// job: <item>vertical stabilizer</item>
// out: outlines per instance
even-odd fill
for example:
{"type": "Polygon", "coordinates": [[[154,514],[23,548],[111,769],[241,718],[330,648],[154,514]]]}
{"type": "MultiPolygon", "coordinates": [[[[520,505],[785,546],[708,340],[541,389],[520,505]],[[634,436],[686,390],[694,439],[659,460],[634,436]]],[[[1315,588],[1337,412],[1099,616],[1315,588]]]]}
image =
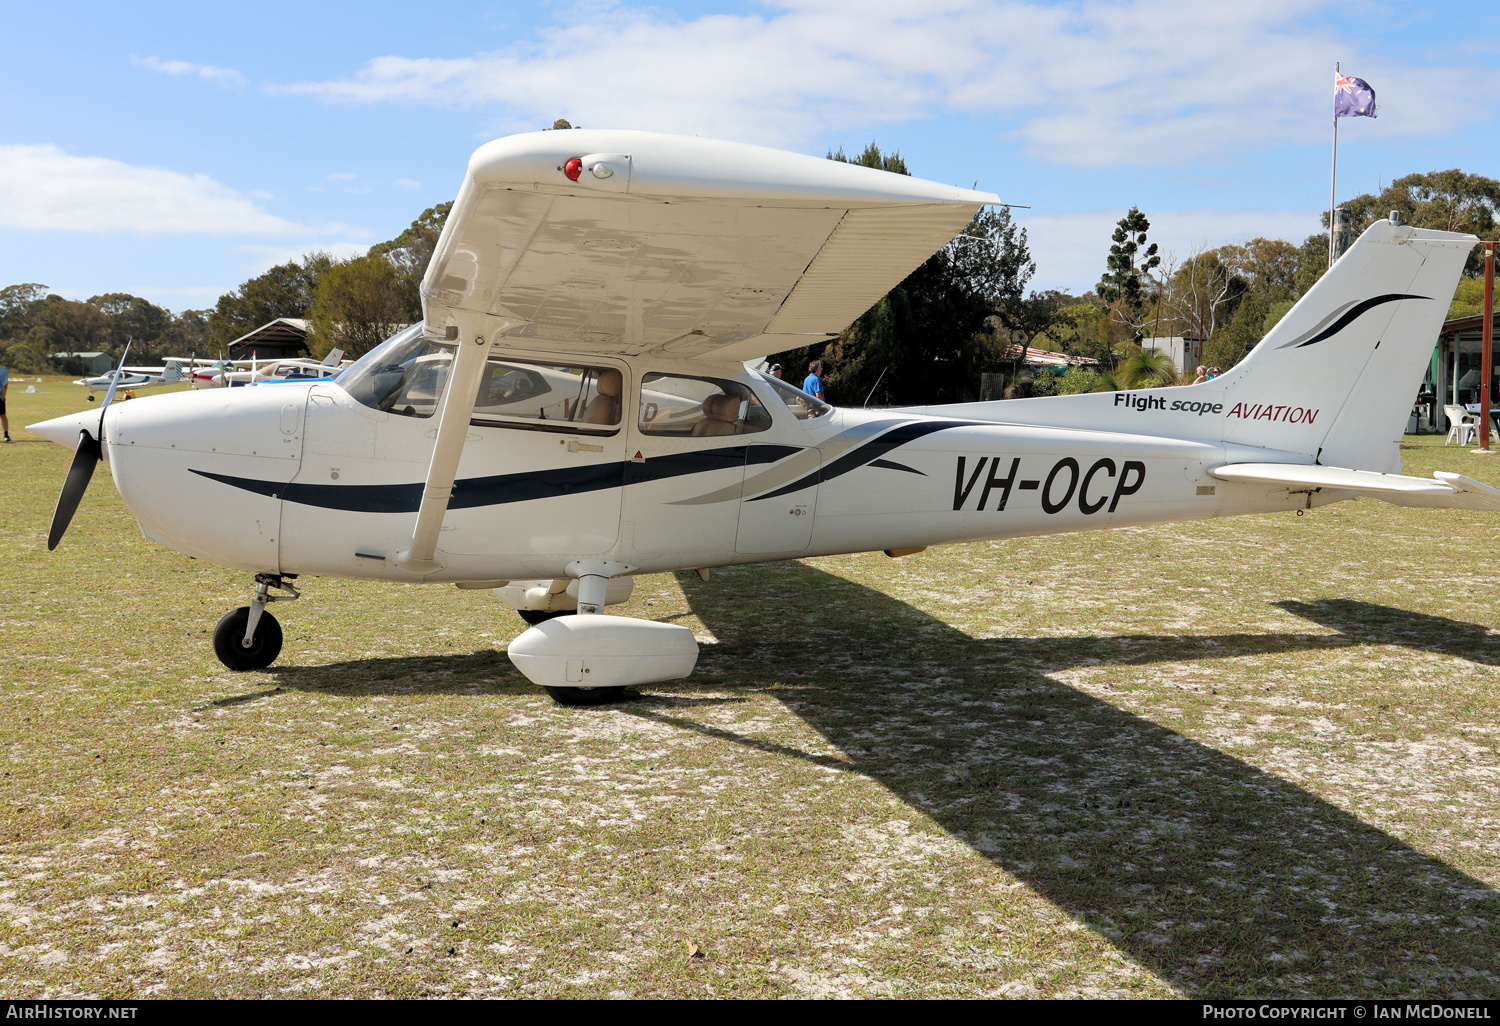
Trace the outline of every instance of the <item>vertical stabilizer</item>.
{"type": "Polygon", "coordinates": [[[1313,455],[1322,465],[1387,472],[1399,469],[1399,440],[1475,236],[1403,227],[1381,220],[1373,224],[1239,365],[1215,382],[1225,387],[1223,441],[1313,455]]]}

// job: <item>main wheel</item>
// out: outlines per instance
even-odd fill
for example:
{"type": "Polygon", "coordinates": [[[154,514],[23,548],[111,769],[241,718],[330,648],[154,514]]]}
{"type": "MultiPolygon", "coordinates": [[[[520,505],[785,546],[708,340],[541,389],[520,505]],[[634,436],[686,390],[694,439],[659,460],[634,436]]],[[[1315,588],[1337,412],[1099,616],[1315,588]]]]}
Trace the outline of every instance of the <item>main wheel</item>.
{"type": "Polygon", "coordinates": [[[567,706],[593,706],[612,703],[623,699],[625,688],[621,687],[578,688],[572,687],[546,687],[545,689],[556,703],[567,706]]]}
{"type": "Polygon", "coordinates": [[[550,619],[565,615],[575,615],[573,610],[550,611],[536,610],[517,610],[519,616],[531,626],[535,626],[550,619]]]}
{"type": "Polygon", "coordinates": [[[232,610],[223,616],[215,629],[213,641],[216,655],[225,666],[236,671],[244,671],[262,669],[272,664],[279,654],[284,639],[279,623],[268,611],[262,612],[250,647],[244,647],[243,642],[250,611],[248,606],[232,610]]]}

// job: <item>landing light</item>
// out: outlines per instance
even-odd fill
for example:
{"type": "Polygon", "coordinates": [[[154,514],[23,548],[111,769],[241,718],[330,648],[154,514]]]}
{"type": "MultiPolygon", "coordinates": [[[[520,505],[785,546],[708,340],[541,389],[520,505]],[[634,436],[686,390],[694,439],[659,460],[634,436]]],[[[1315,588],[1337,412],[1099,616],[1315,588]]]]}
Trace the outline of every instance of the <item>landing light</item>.
{"type": "Polygon", "coordinates": [[[583,163],[581,158],[576,157],[568,159],[561,168],[570,180],[577,182],[580,176],[583,168],[583,163]]]}

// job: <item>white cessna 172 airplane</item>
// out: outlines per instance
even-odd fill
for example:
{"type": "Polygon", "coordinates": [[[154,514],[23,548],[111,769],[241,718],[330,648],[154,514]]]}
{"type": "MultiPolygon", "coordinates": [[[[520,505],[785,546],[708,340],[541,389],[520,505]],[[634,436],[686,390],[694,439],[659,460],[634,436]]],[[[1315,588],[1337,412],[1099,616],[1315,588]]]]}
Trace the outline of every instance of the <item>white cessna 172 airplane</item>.
{"type": "Polygon", "coordinates": [[[169,358],[164,367],[120,367],[104,375],[77,380],[73,383],[84,385],[91,391],[108,391],[117,381],[120,388],[137,388],[176,383],[184,380],[183,361],[169,358]]]}
{"type": "Polygon", "coordinates": [[[841,330],[999,197],[833,161],[736,144],[627,131],[570,130],[505,137],[476,151],[423,283],[424,321],[392,337],[330,382],[162,395],[50,421],[30,429],[77,450],[47,542],[55,548],[99,459],[148,538],[187,554],[256,574],[252,603],[226,614],[214,635],[218,657],[235,670],[267,667],[281,650],[281,631],[265,604],[297,596],[293,578],[320,575],[493,589],[534,625],[508,646],[513,663],[561,702],[610,701],[627,686],[688,676],[698,653],[689,629],[603,613],[629,596],[631,575],[861,551],[903,555],[930,545],[1306,508],[1365,494],[1402,505],[1500,511],[1500,491],[1452,473],[1429,480],[1401,476],[1398,439],[1473,237],[1376,222],[1235,369],[1197,386],[893,410],[837,410],[743,364],[841,330]]]}

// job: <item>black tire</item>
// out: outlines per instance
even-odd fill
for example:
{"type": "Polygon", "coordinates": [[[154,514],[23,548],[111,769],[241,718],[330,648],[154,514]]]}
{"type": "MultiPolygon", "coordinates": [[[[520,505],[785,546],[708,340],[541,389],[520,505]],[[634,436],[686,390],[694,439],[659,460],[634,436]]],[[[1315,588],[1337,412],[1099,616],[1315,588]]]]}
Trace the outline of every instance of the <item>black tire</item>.
{"type": "Polygon", "coordinates": [[[247,648],[242,644],[250,611],[248,606],[232,610],[224,615],[215,628],[213,640],[215,653],[221,662],[231,670],[244,671],[263,669],[274,662],[282,649],[283,635],[279,624],[269,611],[262,612],[251,646],[247,648]]]}
{"type": "Polygon", "coordinates": [[[546,687],[545,689],[557,704],[567,706],[594,706],[613,703],[623,700],[626,688],[621,687],[604,687],[587,689],[571,687],[546,687]]]}
{"type": "Polygon", "coordinates": [[[574,615],[574,610],[551,611],[529,610],[517,610],[518,614],[528,625],[535,626],[550,619],[565,615],[574,615]]]}

